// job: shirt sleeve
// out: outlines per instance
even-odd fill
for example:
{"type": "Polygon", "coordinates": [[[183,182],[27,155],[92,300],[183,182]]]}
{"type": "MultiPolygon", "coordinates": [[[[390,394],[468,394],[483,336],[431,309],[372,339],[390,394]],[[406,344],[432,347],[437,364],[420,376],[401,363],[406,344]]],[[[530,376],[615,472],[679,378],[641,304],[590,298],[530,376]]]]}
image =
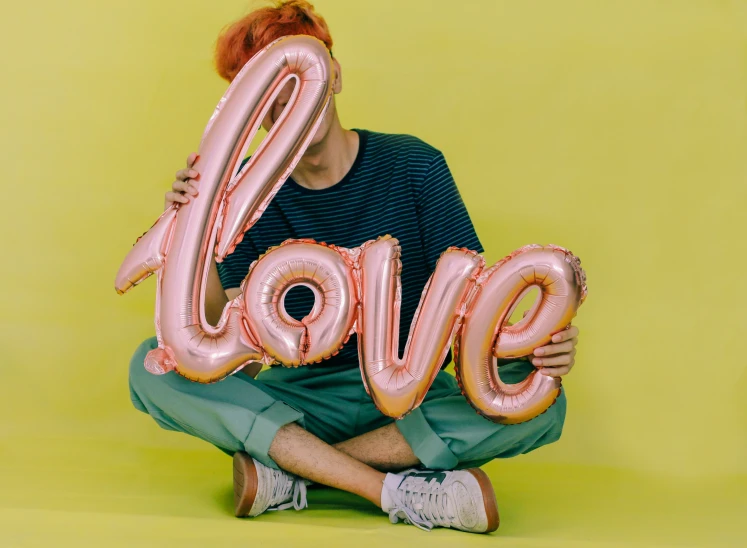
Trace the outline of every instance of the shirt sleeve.
{"type": "Polygon", "coordinates": [[[439,153],[432,161],[424,178],[421,190],[417,200],[417,207],[424,251],[428,267],[432,273],[440,256],[450,246],[470,249],[481,254],[484,250],[479,240],[467,210],[443,155],[439,153]]]}

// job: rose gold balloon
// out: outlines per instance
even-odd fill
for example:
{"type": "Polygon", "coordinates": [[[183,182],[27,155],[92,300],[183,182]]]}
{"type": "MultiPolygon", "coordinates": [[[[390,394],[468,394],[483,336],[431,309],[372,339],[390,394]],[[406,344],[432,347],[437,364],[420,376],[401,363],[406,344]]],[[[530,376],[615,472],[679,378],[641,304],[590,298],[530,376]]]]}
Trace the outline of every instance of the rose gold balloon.
{"type": "Polygon", "coordinates": [[[177,209],[173,206],[165,210],[150,230],[138,239],[132,250],[128,253],[117,274],[115,281],[115,288],[118,294],[122,294],[141,282],[160,269],[163,265],[175,222],[177,209]]]}
{"type": "Polygon", "coordinates": [[[296,165],[323,119],[331,93],[332,66],[328,50],[319,40],[306,36],[280,38],[252,58],[241,70],[221,100],[206,128],[194,168],[200,172],[200,195],[179,208],[172,232],[162,225],[173,218],[169,215],[162,217],[151,230],[154,237],[138,242],[125,260],[116,281],[116,290],[124,293],[138,279],[162,265],[158,271],[156,326],[160,350],[153,350],[147,360],[149,370],[165,372],[172,368],[189,379],[204,382],[219,380],[251,361],[268,360],[260,346],[245,329],[243,323],[243,300],[239,297],[229,303],[215,328],[205,320],[204,295],[210,261],[209,256],[217,241],[219,258],[231,251],[246,230],[253,224],[296,165]],[[282,115],[244,169],[234,180],[238,168],[265,114],[284,85],[291,77],[297,81],[292,97],[282,115]],[[171,233],[170,243],[163,235],[171,233]]]}
{"type": "Polygon", "coordinates": [[[320,361],[338,352],[354,330],[358,333],[360,364],[365,387],[382,413],[399,418],[420,405],[456,335],[455,354],[459,384],[472,406],[489,419],[508,424],[523,422],[545,411],[558,398],[560,381],[534,373],[517,385],[501,383],[493,360],[528,355],[568,325],[586,294],[585,276],[577,258],[561,247],[525,246],[483,273],[484,259],[473,251],[451,248],[444,253],[424,290],[412,324],[403,359],[399,359],[400,249],[397,240],[388,236],[351,250],[306,240],[285,242],[256,261],[242,285],[243,294],[229,303],[214,328],[205,320],[204,303],[210,253],[216,251],[218,262],[231,252],[259,217],[294,168],[323,119],[331,93],[331,61],[325,45],[309,36],[284,37],[267,47],[245,65],[219,103],[204,132],[195,169],[201,172],[200,195],[185,205],[169,208],[131,250],[116,276],[115,287],[122,294],[156,271],[156,330],[159,346],[145,357],[145,368],[158,375],[173,370],[194,381],[217,381],[253,361],[298,365],[320,361]],[[236,173],[252,139],[277,94],[290,78],[297,81],[290,101],[278,121],[242,171],[236,173]],[[299,322],[287,315],[283,302],[289,288],[306,284],[316,295],[312,313],[299,322]],[[533,286],[540,287],[541,296],[529,316],[514,326],[504,326],[524,292],[533,286]]]}
{"type": "Polygon", "coordinates": [[[361,315],[357,326],[360,364],[366,388],[380,412],[399,419],[420,405],[445,359],[458,326],[465,297],[474,288],[476,277],[485,262],[476,252],[452,248],[446,251],[439,260],[434,273],[424,289],[418,309],[414,317],[403,359],[399,358],[400,303],[401,299],[400,273],[401,269],[400,248],[397,240],[388,236],[364,245],[360,260],[361,272],[361,315]]]}
{"type": "Polygon", "coordinates": [[[455,346],[456,376],[465,395],[478,412],[495,422],[510,424],[525,422],[544,412],[554,403],[560,392],[560,380],[533,372],[523,381],[513,386],[500,381],[494,358],[512,358],[530,355],[535,348],[550,343],[552,335],[565,329],[575,315],[586,294],[585,274],[578,259],[565,249],[555,246],[527,246],[516,251],[483,273],[478,280],[476,292],[471,296],[461,333],[455,346]],[[505,325],[515,307],[525,292],[532,287],[538,287],[540,292],[537,303],[523,320],[512,326],[505,325]]]}
{"type": "Polygon", "coordinates": [[[320,361],[338,352],[352,334],[357,304],[356,286],[352,268],[353,261],[347,257],[350,250],[303,240],[291,240],[271,249],[254,264],[242,286],[246,319],[250,332],[261,342],[265,352],[272,358],[287,366],[296,366],[320,361]],[[285,312],[284,301],[287,293],[291,288],[299,285],[308,287],[315,294],[315,304],[310,313],[299,322],[285,312]]]}

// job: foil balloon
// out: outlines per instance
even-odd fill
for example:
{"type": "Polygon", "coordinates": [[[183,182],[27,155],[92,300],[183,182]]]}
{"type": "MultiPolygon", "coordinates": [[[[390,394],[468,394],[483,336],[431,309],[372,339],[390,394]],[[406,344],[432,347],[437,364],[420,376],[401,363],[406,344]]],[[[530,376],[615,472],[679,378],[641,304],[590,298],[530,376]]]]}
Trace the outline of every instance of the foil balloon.
{"type": "Polygon", "coordinates": [[[147,355],[145,367],[154,372],[164,372],[174,369],[190,380],[209,382],[221,379],[252,361],[269,361],[267,354],[244,326],[244,299],[236,298],[227,305],[217,325],[213,328],[205,319],[204,290],[210,265],[209,255],[216,246],[219,260],[233,249],[245,232],[259,217],[299,160],[323,119],[331,94],[332,65],[328,50],[319,40],[306,36],[280,38],[255,55],[240,71],[220,101],[204,132],[194,169],[201,173],[200,198],[166,212],[146,236],[136,243],[121,267],[115,282],[116,291],[123,292],[155,271],[158,275],[156,306],[156,331],[160,347],[147,355]],[[281,117],[242,171],[237,175],[238,168],[263,118],[277,94],[290,79],[297,80],[293,94],[281,117]]]}
{"type": "Polygon", "coordinates": [[[554,403],[560,392],[560,380],[533,372],[523,381],[512,385],[501,382],[496,365],[496,359],[516,358],[532,354],[534,349],[549,343],[553,335],[565,329],[575,315],[587,292],[585,274],[578,259],[565,249],[555,246],[543,246],[532,245],[519,249],[483,273],[478,280],[466,313],[463,326],[455,346],[455,363],[457,378],[464,394],[476,410],[485,417],[500,423],[513,424],[524,422],[544,412],[554,403]],[[512,312],[525,293],[533,287],[539,288],[539,297],[526,317],[514,325],[506,325],[512,312]]]}
{"type": "Polygon", "coordinates": [[[320,361],[338,352],[350,336],[353,330],[358,299],[353,270],[354,263],[349,250],[329,245],[318,244],[310,240],[290,240],[270,250],[251,267],[249,274],[241,285],[248,328],[255,340],[261,341],[264,351],[274,360],[288,366],[296,366],[320,361]],[[290,289],[297,286],[305,286],[315,294],[315,305],[307,316],[299,321],[287,314],[284,305],[285,296],[290,289]]]}
{"type": "Polygon", "coordinates": [[[466,398],[485,418],[508,424],[523,422],[545,411],[559,395],[559,381],[534,373],[516,386],[501,382],[495,359],[526,356],[568,325],[586,295],[585,275],[576,256],[557,246],[526,246],[486,270],[483,257],[466,249],[450,248],[443,253],[422,294],[410,331],[403,358],[399,359],[401,250],[396,239],[386,235],[352,250],[308,240],[290,240],[266,252],[251,267],[241,287],[241,294],[227,304],[216,326],[209,325],[205,317],[205,289],[213,251],[218,262],[231,253],[260,216],[294,168],[321,123],[331,96],[332,65],[327,49],[321,42],[305,35],[277,39],[248,62],[225,93],[204,131],[195,168],[200,172],[200,195],[186,204],[167,209],[148,232],[139,239],[121,265],[114,288],[121,294],[156,272],[157,276],[155,327],[159,345],[145,357],[145,368],[158,375],[171,371],[198,382],[217,382],[253,361],[294,366],[318,362],[336,354],[354,332],[358,334],[360,367],[365,388],[383,414],[399,419],[421,403],[454,342],[458,381],[466,398]],[[241,172],[238,167],[266,112],[289,78],[297,81],[288,106],[241,172]],[[311,312],[299,322],[288,315],[283,304],[288,291],[299,284],[310,288],[316,297],[311,312]],[[540,297],[528,317],[512,327],[506,321],[526,291],[533,286],[540,288],[540,297]]]}
{"type": "Polygon", "coordinates": [[[403,358],[399,359],[400,305],[401,295],[400,276],[401,266],[399,241],[390,237],[384,237],[375,242],[364,244],[361,256],[361,315],[357,326],[358,334],[360,367],[367,391],[380,411],[389,416],[399,418],[410,412],[421,403],[437,374],[449,350],[460,321],[465,298],[474,289],[476,280],[485,261],[476,252],[458,249],[449,249],[440,257],[435,270],[423,292],[419,306],[415,314],[403,358]]]}

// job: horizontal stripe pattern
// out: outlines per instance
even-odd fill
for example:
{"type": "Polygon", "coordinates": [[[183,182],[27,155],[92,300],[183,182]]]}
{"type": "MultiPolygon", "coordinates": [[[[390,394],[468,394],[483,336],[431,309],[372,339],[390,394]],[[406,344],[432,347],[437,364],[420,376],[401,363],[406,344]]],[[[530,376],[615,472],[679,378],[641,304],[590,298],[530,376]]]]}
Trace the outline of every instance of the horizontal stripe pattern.
{"type": "MultiPolygon", "coordinates": [[[[408,135],[386,134],[362,130],[354,130],[361,136],[358,154],[349,172],[337,185],[321,190],[312,190],[302,187],[290,178],[286,181],[261,217],[235,249],[218,267],[221,281],[225,289],[238,287],[247,274],[252,263],[269,248],[289,239],[308,238],[348,248],[357,247],[367,241],[388,234],[398,239],[402,249],[402,286],[400,352],[404,349],[410,326],[424,287],[442,253],[451,246],[483,251],[467,211],[442,153],[418,138],[408,135]]],[[[307,288],[295,288],[288,292],[285,302],[287,313],[296,318],[303,318],[313,307],[313,294],[307,288]]],[[[339,354],[325,361],[325,365],[358,365],[357,341],[354,335],[339,354]]]]}

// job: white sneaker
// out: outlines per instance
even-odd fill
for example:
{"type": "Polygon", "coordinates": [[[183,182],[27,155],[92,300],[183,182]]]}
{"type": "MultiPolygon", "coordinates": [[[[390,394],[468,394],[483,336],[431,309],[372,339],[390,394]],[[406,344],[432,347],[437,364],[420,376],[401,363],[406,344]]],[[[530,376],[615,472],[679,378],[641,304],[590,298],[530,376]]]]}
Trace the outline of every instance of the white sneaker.
{"type": "Polygon", "coordinates": [[[240,517],[254,517],[268,510],[282,510],[293,508],[300,510],[308,506],[306,498],[306,485],[303,479],[283,471],[267,467],[243,452],[236,452],[233,459],[234,496],[235,516],[240,517]]]}
{"type": "Polygon", "coordinates": [[[396,523],[400,520],[428,531],[434,527],[447,527],[475,533],[487,533],[496,530],[499,525],[499,516],[495,495],[487,474],[478,468],[459,471],[411,470],[396,474],[387,474],[382,491],[382,509],[388,513],[392,523],[396,523]]]}

